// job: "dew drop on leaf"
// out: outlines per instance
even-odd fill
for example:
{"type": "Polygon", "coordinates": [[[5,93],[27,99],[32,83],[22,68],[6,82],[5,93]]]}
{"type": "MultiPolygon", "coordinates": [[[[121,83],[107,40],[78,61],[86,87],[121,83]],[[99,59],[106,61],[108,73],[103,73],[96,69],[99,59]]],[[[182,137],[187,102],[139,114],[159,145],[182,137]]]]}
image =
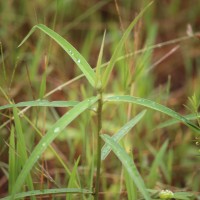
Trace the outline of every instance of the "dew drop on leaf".
{"type": "Polygon", "coordinates": [[[42,146],[45,147],[46,145],[46,143],[42,143],[42,146]]]}
{"type": "Polygon", "coordinates": [[[58,133],[60,130],[59,126],[58,128],[57,126],[54,130],[54,133],[58,133]]]}

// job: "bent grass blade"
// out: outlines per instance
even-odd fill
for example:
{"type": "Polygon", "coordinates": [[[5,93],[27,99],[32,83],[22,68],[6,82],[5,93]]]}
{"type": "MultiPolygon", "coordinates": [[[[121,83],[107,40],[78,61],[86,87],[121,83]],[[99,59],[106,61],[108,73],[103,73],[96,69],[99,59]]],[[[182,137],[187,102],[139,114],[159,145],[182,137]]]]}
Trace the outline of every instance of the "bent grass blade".
{"type": "Polygon", "coordinates": [[[156,181],[156,180],[158,176],[157,169],[158,171],[159,165],[160,167],[163,161],[163,158],[166,152],[168,144],[168,140],[166,140],[166,141],[162,146],[156,155],[156,156],[152,164],[152,166],[149,174],[147,178],[148,181],[149,179],[148,184],[148,186],[151,188],[155,185],[156,181]]]}
{"type": "Polygon", "coordinates": [[[101,89],[102,85],[101,74],[101,68],[103,53],[104,46],[105,42],[106,31],[105,29],[101,45],[100,51],[98,57],[96,68],[96,87],[97,89],[101,89]]]}
{"type": "MultiPolygon", "coordinates": [[[[172,119],[168,120],[162,123],[155,127],[157,128],[154,129],[159,129],[167,127],[175,124],[179,123],[179,120],[175,119],[172,119]]],[[[188,120],[198,120],[200,117],[200,113],[196,114],[191,114],[183,116],[184,117],[188,120]]]]}
{"type": "Polygon", "coordinates": [[[134,162],[122,147],[112,138],[108,135],[102,134],[101,137],[106,143],[108,145],[109,145],[112,150],[116,155],[123,165],[125,169],[126,169],[136,186],[143,196],[145,200],[151,200],[151,199],[148,193],[145,185],[143,180],[136,167],[134,162]]]}
{"type": "Polygon", "coordinates": [[[33,27],[27,35],[19,45],[18,47],[20,47],[30,36],[36,29],[39,29],[53,39],[59,46],[63,48],[66,53],[68,54],[77,65],[83,73],[92,86],[95,87],[96,75],[92,68],[91,67],[82,55],[66,40],[57,33],[51,29],[46,26],[42,24],[40,24],[33,26],[33,27]]]}
{"type": "Polygon", "coordinates": [[[34,149],[27,160],[24,166],[15,183],[14,188],[12,191],[12,198],[14,199],[15,194],[19,191],[23,184],[27,176],[30,172],[30,171],[41,155],[47,148],[51,143],[59,134],[62,130],[78,116],[87,109],[95,103],[98,99],[98,97],[92,97],[81,102],[74,107],[59,119],[45,135],[40,141],[34,149]]]}
{"type": "Polygon", "coordinates": [[[104,101],[115,102],[121,102],[132,103],[144,106],[163,113],[167,115],[180,121],[186,125],[191,128],[199,134],[200,134],[200,128],[191,122],[187,119],[171,109],[167,107],[150,100],[142,98],[126,95],[122,96],[109,96],[104,98],[104,101]]]}
{"type": "MultiPolygon", "coordinates": [[[[141,112],[136,116],[125,124],[116,134],[112,136],[113,140],[117,142],[123,138],[138,122],[142,119],[146,112],[146,110],[144,110],[141,112]]],[[[107,157],[111,150],[110,146],[106,144],[102,147],[101,152],[101,160],[103,160],[107,157]]]]}

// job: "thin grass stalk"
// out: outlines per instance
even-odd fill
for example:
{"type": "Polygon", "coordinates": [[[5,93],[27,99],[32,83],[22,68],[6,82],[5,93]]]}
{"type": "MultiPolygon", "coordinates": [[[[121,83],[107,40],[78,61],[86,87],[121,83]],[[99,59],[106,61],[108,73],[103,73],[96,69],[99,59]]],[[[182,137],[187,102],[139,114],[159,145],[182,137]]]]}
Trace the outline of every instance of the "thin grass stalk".
{"type": "Polygon", "coordinates": [[[102,108],[103,104],[102,93],[101,90],[99,93],[100,97],[98,101],[97,119],[98,126],[97,133],[97,157],[96,174],[96,180],[95,187],[94,200],[98,200],[99,194],[100,178],[101,161],[101,139],[100,134],[101,136],[102,120],[102,108]]]}

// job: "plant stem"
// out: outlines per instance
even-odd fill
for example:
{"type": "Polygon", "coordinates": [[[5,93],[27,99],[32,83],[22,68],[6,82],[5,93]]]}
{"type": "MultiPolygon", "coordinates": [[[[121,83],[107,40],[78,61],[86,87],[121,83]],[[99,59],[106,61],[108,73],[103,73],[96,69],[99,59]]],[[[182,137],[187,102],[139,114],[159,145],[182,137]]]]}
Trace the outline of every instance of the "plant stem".
{"type": "Polygon", "coordinates": [[[99,92],[100,97],[98,103],[97,120],[98,125],[97,136],[97,161],[96,172],[96,176],[95,191],[94,200],[98,200],[99,193],[100,177],[101,161],[101,137],[100,137],[102,125],[102,103],[103,105],[102,98],[102,92],[99,92]]]}

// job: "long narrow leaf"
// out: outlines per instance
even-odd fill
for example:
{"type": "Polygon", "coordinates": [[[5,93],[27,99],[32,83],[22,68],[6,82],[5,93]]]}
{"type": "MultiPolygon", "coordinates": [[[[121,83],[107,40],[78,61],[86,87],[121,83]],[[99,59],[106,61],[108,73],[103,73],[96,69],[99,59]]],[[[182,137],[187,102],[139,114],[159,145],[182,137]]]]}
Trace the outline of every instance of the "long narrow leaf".
{"type": "Polygon", "coordinates": [[[0,110],[7,109],[7,108],[20,107],[24,107],[28,106],[33,107],[37,106],[40,107],[69,107],[77,105],[79,103],[76,101],[54,101],[50,102],[46,100],[37,100],[35,101],[30,101],[22,102],[14,104],[9,104],[2,106],[0,106],[0,110]]]}
{"type": "MultiPolygon", "coordinates": [[[[78,157],[77,161],[75,163],[72,171],[71,174],[68,184],[67,188],[71,188],[75,186],[76,182],[76,176],[78,168],[79,160],[80,162],[80,157],[78,157]]],[[[72,199],[72,195],[67,195],[66,198],[66,200],[71,200],[72,199]]]]}
{"type": "Polygon", "coordinates": [[[128,199],[133,200],[137,200],[138,198],[138,192],[136,187],[133,181],[132,180],[132,179],[129,174],[125,169],[124,171],[124,179],[126,187],[128,199]]]}
{"type": "Polygon", "coordinates": [[[111,148],[112,150],[116,155],[123,165],[124,167],[127,171],[134,182],[136,186],[141,193],[144,197],[144,199],[148,200],[152,200],[151,199],[148,193],[143,180],[134,163],[134,162],[122,147],[108,135],[102,134],[101,137],[111,148]]]}
{"type": "MultiPolygon", "coordinates": [[[[168,120],[160,124],[155,128],[157,129],[163,128],[176,124],[180,122],[180,121],[176,119],[172,119],[168,120]]],[[[184,117],[188,120],[198,120],[196,119],[200,118],[200,113],[196,114],[192,114],[186,115],[184,117]]]]}
{"type": "MultiPolygon", "coordinates": [[[[36,190],[25,192],[24,192],[17,194],[16,195],[13,199],[21,199],[27,197],[42,195],[46,196],[47,195],[51,195],[55,194],[56,195],[70,193],[79,194],[77,193],[82,194],[91,194],[94,192],[85,189],[73,188],[57,188],[55,189],[48,189],[40,190],[36,190]]],[[[6,196],[8,197],[1,198],[0,200],[10,200],[11,198],[11,196],[6,196]]]]}
{"type": "Polygon", "coordinates": [[[174,197],[175,199],[184,200],[189,200],[194,199],[194,194],[189,192],[176,192],[175,194],[174,192],[174,197]]]}
{"type": "Polygon", "coordinates": [[[102,62],[103,52],[104,45],[106,32],[105,30],[104,33],[102,41],[100,50],[97,62],[96,69],[96,78],[97,76],[96,81],[96,87],[97,89],[101,89],[102,85],[101,74],[101,69],[100,67],[102,62]]]}
{"type": "MultiPolygon", "coordinates": [[[[22,128],[20,119],[17,113],[17,109],[15,108],[13,108],[13,110],[15,126],[17,140],[16,144],[17,143],[16,147],[17,151],[18,158],[16,164],[16,168],[15,173],[18,174],[21,169],[24,165],[28,158],[26,143],[24,135],[22,128]]],[[[34,188],[32,178],[30,174],[28,174],[26,178],[26,182],[29,189],[29,190],[33,190],[34,188]]],[[[15,186],[15,184],[13,187],[14,190],[15,186]]]]}
{"type": "Polygon", "coordinates": [[[63,129],[79,115],[95,103],[98,99],[98,97],[93,97],[91,98],[86,100],[78,104],[64,115],[58,120],[46,134],[40,141],[34,149],[29,158],[26,162],[21,172],[17,178],[14,189],[13,188],[12,194],[13,199],[15,195],[18,191],[19,191],[23,184],[25,179],[30,172],[30,171],[41,155],[47,148],[50,144],[59,134],[63,129]]]}
{"type": "Polygon", "coordinates": [[[15,149],[15,143],[14,130],[14,126],[12,126],[11,129],[10,139],[9,146],[10,144],[9,149],[9,167],[8,171],[9,177],[9,195],[11,191],[13,186],[14,186],[14,184],[16,180],[15,166],[16,162],[15,157],[16,154],[15,149]]]}
{"type": "Polygon", "coordinates": [[[29,37],[37,28],[49,36],[65,50],[72,59],[77,65],[83,73],[93,87],[95,87],[96,75],[91,67],[82,55],[66,40],[57,33],[51,29],[46,26],[42,24],[38,24],[33,27],[24,39],[20,44],[19,46],[21,46],[29,37]]]}
{"type": "MultiPolygon", "coordinates": [[[[144,110],[141,112],[136,116],[124,125],[116,134],[112,136],[113,140],[117,142],[123,138],[137,123],[141,120],[144,115],[146,111],[147,110],[144,110]]],[[[110,153],[111,149],[109,145],[106,144],[102,147],[101,152],[101,160],[104,160],[108,155],[110,153]]]]}
{"type": "Polygon", "coordinates": [[[42,76],[41,84],[40,85],[39,97],[41,100],[44,96],[46,91],[46,82],[47,76],[46,67],[45,65],[45,70],[42,76]]]}
{"type": "Polygon", "coordinates": [[[166,151],[168,145],[168,141],[166,141],[162,146],[156,156],[151,168],[150,172],[148,176],[148,181],[149,179],[148,183],[149,183],[148,185],[150,188],[154,186],[156,182],[158,171],[157,171],[159,166],[162,164],[163,158],[166,151]]]}
{"type": "Polygon", "coordinates": [[[104,74],[103,75],[103,81],[102,79],[103,88],[105,88],[107,84],[111,73],[115,63],[119,55],[120,51],[121,51],[125,41],[128,37],[130,33],[134,26],[142,16],[144,13],[152,3],[152,2],[148,4],[137,16],[131,23],[129,26],[126,30],[118,44],[114,52],[106,69],[104,74]]]}
{"type": "Polygon", "coordinates": [[[163,113],[167,115],[180,121],[200,134],[200,128],[188,120],[184,117],[179,114],[171,109],[167,107],[150,100],[142,98],[126,95],[122,96],[115,96],[105,97],[104,101],[117,102],[123,102],[132,103],[144,106],[163,113]]]}

